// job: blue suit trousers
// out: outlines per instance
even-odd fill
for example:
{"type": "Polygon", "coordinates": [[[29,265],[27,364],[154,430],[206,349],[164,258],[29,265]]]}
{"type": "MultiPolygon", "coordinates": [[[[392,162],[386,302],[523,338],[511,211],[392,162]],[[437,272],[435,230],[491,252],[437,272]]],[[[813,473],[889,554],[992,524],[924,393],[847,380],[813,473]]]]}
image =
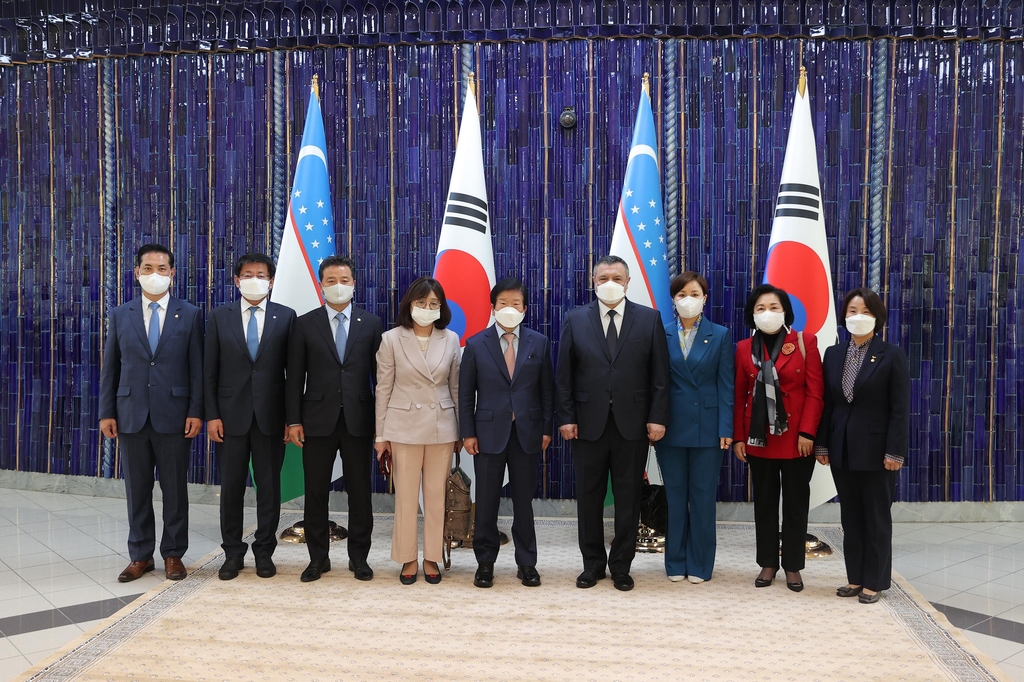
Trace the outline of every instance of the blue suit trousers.
{"type": "Polygon", "coordinates": [[[666,539],[665,560],[666,574],[672,576],[695,576],[707,581],[711,579],[716,555],[716,497],[724,450],[717,448],[693,448],[657,446],[657,456],[664,481],[668,507],[668,521],[666,539]]]}

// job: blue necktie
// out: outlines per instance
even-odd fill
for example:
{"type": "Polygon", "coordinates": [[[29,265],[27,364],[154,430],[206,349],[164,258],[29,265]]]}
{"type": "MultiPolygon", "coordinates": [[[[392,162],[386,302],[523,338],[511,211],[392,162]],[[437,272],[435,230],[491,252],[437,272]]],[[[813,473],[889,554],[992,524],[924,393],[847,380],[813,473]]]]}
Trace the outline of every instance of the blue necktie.
{"type": "Polygon", "coordinates": [[[247,326],[247,335],[246,333],[248,351],[252,359],[255,360],[258,350],[259,343],[258,324],[255,316],[258,306],[250,306],[248,310],[250,314],[247,326]]]}
{"type": "Polygon", "coordinates": [[[152,355],[154,356],[158,345],[160,337],[160,322],[158,313],[160,306],[158,302],[151,302],[149,306],[152,312],[148,332],[148,337],[152,355]]]}
{"type": "Polygon", "coordinates": [[[338,313],[335,318],[337,325],[335,337],[336,345],[340,362],[344,362],[346,345],[347,343],[347,333],[344,326],[344,317],[343,313],[338,313]]]}

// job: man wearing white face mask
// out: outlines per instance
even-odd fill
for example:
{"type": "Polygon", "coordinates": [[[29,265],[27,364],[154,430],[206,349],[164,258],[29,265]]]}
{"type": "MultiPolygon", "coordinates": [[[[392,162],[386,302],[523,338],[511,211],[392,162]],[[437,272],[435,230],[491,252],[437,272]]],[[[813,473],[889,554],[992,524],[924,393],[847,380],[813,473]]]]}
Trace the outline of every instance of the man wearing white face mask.
{"type": "Polygon", "coordinates": [[[119,439],[130,526],[128,545],[131,562],[117,580],[127,583],[154,569],[155,523],[152,500],[155,470],[159,475],[163,501],[163,531],[160,546],[167,579],[180,580],[187,574],[181,560],[188,547],[188,514],[187,475],[191,440],[201,431],[203,412],[203,323],[199,308],[171,296],[169,289],[175,273],[173,253],[160,244],[146,244],[137,251],[135,273],[144,295],[111,310],[101,378],[99,406],[101,432],[108,438],[119,439]]]}
{"type": "Polygon", "coordinates": [[[348,566],[358,580],[367,581],[374,577],[367,561],[373,523],[371,500],[371,452],[374,433],[374,405],[373,390],[376,373],[375,357],[383,332],[382,319],[351,303],[355,288],[353,260],[333,255],[319,264],[319,277],[326,304],[297,318],[289,342],[286,390],[286,411],[289,441],[302,449],[305,493],[304,533],[311,562],[301,575],[301,582],[313,582],[330,570],[328,508],[332,469],[336,453],[340,450],[349,509],[348,566]]]}
{"type": "Polygon", "coordinates": [[[215,309],[210,315],[206,334],[204,375],[207,430],[212,440],[221,445],[217,449],[221,482],[220,513],[222,544],[226,559],[218,575],[223,580],[234,579],[243,567],[247,546],[242,540],[244,496],[250,461],[257,495],[257,528],[252,546],[258,577],[269,578],[277,573],[272,558],[277,543],[276,533],[280,517],[281,495],[280,475],[285,453],[285,374],[289,335],[296,316],[292,308],[268,301],[277,267],[265,254],[251,253],[239,257],[234,269],[234,284],[241,293],[241,299],[215,309]]]}
{"type": "Polygon", "coordinates": [[[554,382],[549,340],[545,336],[522,325],[527,306],[527,290],[519,279],[507,278],[497,283],[490,293],[495,319],[494,325],[467,339],[461,363],[459,383],[459,424],[466,451],[474,457],[477,484],[475,526],[473,547],[479,565],[474,582],[477,587],[490,587],[493,583],[493,570],[500,546],[497,521],[504,471],[508,467],[514,516],[512,529],[518,577],[524,586],[539,586],[540,577],[536,569],[537,553],[532,504],[541,452],[550,445],[554,410],[554,382]]]}
{"type": "Polygon", "coordinates": [[[592,275],[598,301],[566,313],[561,334],[556,375],[558,416],[562,438],[574,441],[572,448],[578,509],[579,541],[584,567],[576,582],[578,588],[592,588],[610,570],[615,588],[626,592],[635,586],[629,573],[635,552],[643,479],[649,444],[663,438],[669,420],[668,347],[659,312],[625,299],[629,278],[627,264],[617,256],[606,256],[597,261],[592,275]],[[615,536],[606,556],[604,539],[603,510],[609,475],[615,500],[615,536]]]}

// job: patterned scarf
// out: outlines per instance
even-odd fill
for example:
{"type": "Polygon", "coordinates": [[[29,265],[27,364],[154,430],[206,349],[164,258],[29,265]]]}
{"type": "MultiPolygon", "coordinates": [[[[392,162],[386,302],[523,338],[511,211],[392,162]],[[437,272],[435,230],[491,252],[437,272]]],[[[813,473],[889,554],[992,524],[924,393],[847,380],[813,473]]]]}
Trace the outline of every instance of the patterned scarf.
{"type": "Polygon", "coordinates": [[[777,335],[773,347],[769,351],[769,358],[764,360],[765,343],[763,334],[756,331],[752,339],[752,358],[754,366],[760,369],[756,377],[747,444],[756,447],[766,447],[768,432],[772,435],[780,435],[788,430],[787,418],[775,364],[779,356],[786,337],[786,331],[784,327],[777,335]]]}

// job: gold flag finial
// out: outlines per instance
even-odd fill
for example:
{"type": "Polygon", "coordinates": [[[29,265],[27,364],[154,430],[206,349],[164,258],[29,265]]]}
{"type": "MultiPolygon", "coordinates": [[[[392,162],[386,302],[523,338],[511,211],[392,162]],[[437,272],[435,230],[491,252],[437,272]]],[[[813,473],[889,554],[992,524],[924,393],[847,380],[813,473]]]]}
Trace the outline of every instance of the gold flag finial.
{"type": "Polygon", "coordinates": [[[801,65],[800,68],[800,72],[797,89],[799,94],[801,98],[805,97],[807,79],[806,76],[806,68],[801,65]]]}
{"type": "Polygon", "coordinates": [[[467,77],[467,85],[470,91],[476,94],[475,77],[475,71],[470,71],[467,77]]]}
{"type": "Polygon", "coordinates": [[[649,72],[644,72],[642,79],[642,87],[645,93],[650,97],[650,76],[649,72]]]}
{"type": "Polygon", "coordinates": [[[311,85],[313,92],[319,100],[320,96],[319,85],[319,80],[318,75],[314,75],[312,79],[311,85]]]}

